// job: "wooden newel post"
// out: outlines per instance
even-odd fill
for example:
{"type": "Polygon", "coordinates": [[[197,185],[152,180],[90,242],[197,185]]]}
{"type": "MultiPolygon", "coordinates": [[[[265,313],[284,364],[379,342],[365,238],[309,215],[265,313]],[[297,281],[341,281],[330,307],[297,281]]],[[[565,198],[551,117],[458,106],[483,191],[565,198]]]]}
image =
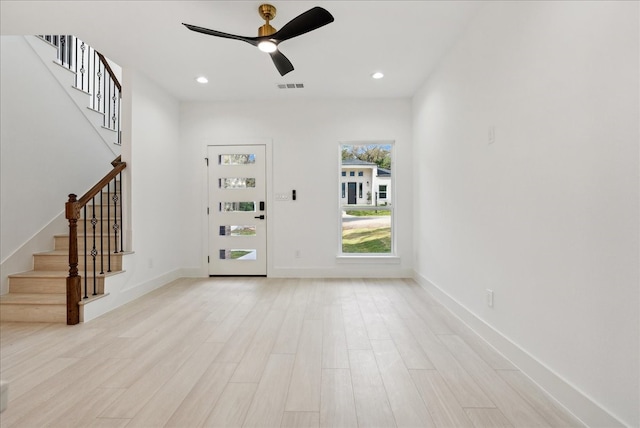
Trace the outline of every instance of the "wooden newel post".
{"type": "Polygon", "coordinates": [[[79,303],[81,300],[81,278],[78,274],[78,253],[77,230],[77,222],[80,217],[80,210],[78,206],[77,197],[75,194],[69,194],[69,200],[65,205],[65,210],[66,218],[69,222],[69,275],[66,282],[67,302],[67,325],[75,325],[80,322],[79,303]]]}

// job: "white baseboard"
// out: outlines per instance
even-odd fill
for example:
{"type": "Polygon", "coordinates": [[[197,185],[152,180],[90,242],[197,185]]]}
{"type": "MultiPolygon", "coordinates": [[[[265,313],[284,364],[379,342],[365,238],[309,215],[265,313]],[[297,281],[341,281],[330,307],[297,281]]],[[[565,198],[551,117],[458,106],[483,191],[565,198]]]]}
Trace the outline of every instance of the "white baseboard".
{"type": "Polygon", "coordinates": [[[199,278],[208,277],[208,274],[205,269],[204,269],[200,267],[192,267],[190,268],[184,268],[180,269],[180,277],[189,278],[199,278]]]}
{"type": "Polygon", "coordinates": [[[182,269],[176,269],[140,283],[134,284],[129,283],[129,275],[126,270],[122,273],[108,278],[105,286],[105,290],[109,295],[94,301],[84,306],[82,320],[86,323],[123,305],[133,301],[143,296],[148,293],[182,277],[182,269]]]}
{"type": "Polygon", "coordinates": [[[418,273],[414,271],[413,277],[421,286],[477,334],[517,367],[536,384],[550,395],[562,406],[589,427],[624,427],[624,424],[575,387],[501,333],[481,319],[459,302],[436,285],[418,273]]]}

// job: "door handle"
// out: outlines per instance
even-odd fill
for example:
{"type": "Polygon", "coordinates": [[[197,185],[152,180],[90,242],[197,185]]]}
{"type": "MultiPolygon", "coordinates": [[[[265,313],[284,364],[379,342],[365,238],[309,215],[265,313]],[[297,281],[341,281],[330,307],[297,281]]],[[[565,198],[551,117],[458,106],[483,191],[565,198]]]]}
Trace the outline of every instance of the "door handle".
{"type": "Polygon", "coordinates": [[[258,215],[260,216],[255,216],[254,218],[263,220],[265,219],[265,215],[258,215]]]}

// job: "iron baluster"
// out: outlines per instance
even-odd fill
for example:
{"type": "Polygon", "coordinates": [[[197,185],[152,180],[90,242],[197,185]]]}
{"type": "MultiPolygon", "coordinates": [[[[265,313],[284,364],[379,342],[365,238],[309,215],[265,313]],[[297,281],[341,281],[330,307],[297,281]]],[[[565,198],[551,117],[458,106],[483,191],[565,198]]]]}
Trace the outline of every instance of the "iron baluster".
{"type": "Polygon", "coordinates": [[[60,36],[60,46],[58,50],[59,54],[59,60],[61,64],[67,66],[67,68],[70,68],[65,60],[66,54],[66,43],[65,36],[60,36]]]}
{"type": "Polygon", "coordinates": [[[105,74],[105,109],[103,119],[103,127],[109,127],[109,119],[111,111],[110,96],[111,98],[111,79],[107,80],[108,74],[105,74]]]}
{"type": "Polygon", "coordinates": [[[84,255],[84,299],[88,298],[87,291],[87,250],[86,252],[87,246],[87,209],[86,204],[83,208],[84,235],[84,251],[83,249],[84,255]]]}
{"type": "MultiPolygon", "coordinates": [[[[121,200],[122,198],[122,172],[120,172],[119,175],[119,188],[120,194],[121,200]]],[[[121,252],[124,252],[123,247],[124,247],[123,242],[123,232],[121,229],[120,234],[120,248],[121,252]]],[[[122,200],[120,202],[120,223],[122,226],[123,218],[123,210],[122,206],[123,206],[122,200]]]]}
{"type": "Polygon", "coordinates": [[[114,221],[113,225],[114,235],[114,254],[118,253],[118,238],[119,226],[117,217],[118,209],[118,201],[119,199],[116,179],[114,177],[114,192],[113,196],[114,210],[114,221]]]}
{"type": "Polygon", "coordinates": [[[103,275],[104,273],[104,218],[103,214],[104,202],[104,192],[102,189],[100,192],[100,249],[101,269],[100,274],[103,275]]]}
{"type": "Polygon", "coordinates": [[[91,252],[93,267],[93,296],[97,295],[96,288],[96,259],[97,255],[96,242],[96,231],[97,219],[95,215],[95,195],[92,199],[92,217],[91,221],[92,227],[92,238],[93,244],[91,252]]]}
{"type": "Polygon", "coordinates": [[[80,45],[81,53],[81,67],[79,71],[80,71],[80,89],[84,89],[85,66],[84,64],[85,62],[85,56],[86,46],[84,42],[81,42],[81,47],[80,45]]]}
{"type": "Polygon", "coordinates": [[[66,59],[68,63],[68,68],[72,70],[72,36],[68,35],[65,37],[66,55],[66,59]]]}
{"type": "Polygon", "coordinates": [[[107,235],[108,249],[107,256],[108,268],[107,272],[111,272],[111,248],[110,225],[110,211],[109,207],[110,189],[110,181],[107,185],[107,223],[110,227],[107,227],[107,235]]]}
{"type": "MultiPolygon", "coordinates": [[[[97,71],[96,75],[98,80],[97,91],[95,96],[97,101],[98,106],[97,110],[103,112],[104,112],[104,108],[102,104],[102,88],[103,90],[102,81],[102,76],[101,65],[98,61],[97,67],[97,71]]],[[[94,56],[94,63],[95,61],[95,54],[94,56]]]]}
{"type": "Polygon", "coordinates": [[[121,137],[120,123],[121,111],[121,105],[120,98],[119,96],[118,109],[118,113],[117,132],[117,144],[120,145],[122,144],[121,137]]]}
{"type": "Polygon", "coordinates": [[[111,118],[112,120],[111,129],[116,130],[117,132],[116,119],[117,119],[116,112],[117,112],[116,105],[117,96],[115,86],[115,82],[114,84],[114,93],[112,97],[113,103],[113,114],[111,118]]]}
{"type": "Polygon", "coordinates": [[[77,85],[77,81],[78,61],[78,39],[76,38],[75,37],[73,42],[74,48],[74,65],[73,70],[76,74],[76,87],[77,85]]]}

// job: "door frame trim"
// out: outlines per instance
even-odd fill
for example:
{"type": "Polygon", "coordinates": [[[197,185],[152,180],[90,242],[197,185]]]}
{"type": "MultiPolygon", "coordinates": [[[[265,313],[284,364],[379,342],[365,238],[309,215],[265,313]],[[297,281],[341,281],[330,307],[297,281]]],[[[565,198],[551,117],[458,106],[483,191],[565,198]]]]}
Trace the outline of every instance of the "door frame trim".
{"type": "MultiPolygon", "coordinates": [[[[266,193],[266,207],[265,214],[270,220],[274,211],[271,206],[273,200],[273,170],[272,166],[273,162],[273,140],[270,138],[230,138],[225,140],[216,139],[212,141],[204,141],[202,145],[203,158],[208,159],[208,146],[243,146],[260,145],[265,146],[265,152],[266,156],[265,163],[266,193]]],[[[203,164],[201,198],[202,202],[202,219],[201,223],[203,232],[201,239],[201,276],[205,277],[209,277],[209,259],[210,254],[209,243],[210,230],[209,217],[207,213],[208,203],[208,168],[205,160],[203,164]]],[[[266,262],[266,276],[271,277],[273,270],[273,264],[270,255],[273,254],[273,226],[267,223],[266,262]]]]}

